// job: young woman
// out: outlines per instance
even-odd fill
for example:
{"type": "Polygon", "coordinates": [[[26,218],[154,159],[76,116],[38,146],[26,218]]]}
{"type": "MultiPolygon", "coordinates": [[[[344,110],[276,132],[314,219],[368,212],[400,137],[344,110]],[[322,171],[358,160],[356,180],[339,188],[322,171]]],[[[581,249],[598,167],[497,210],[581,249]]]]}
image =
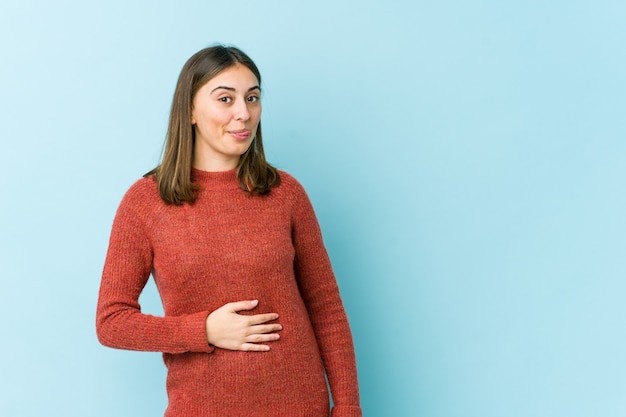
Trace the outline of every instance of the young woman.
{"type": "Polygon", "coordinates": [[[333,400],[332,417],[361,417],[354,350],[349,326],[312,205],[301,185],[293,177],[270,166],[264,158],[261,129],[261,78],[255,63],[238,48],[217,46],[198,51],[183,67],[175,91],[162,163],[132,186],[124,196],[114,220],[99,295],[96,326],[100,343],[114,348],[162,352],[168,370],[166,386],[169,399],[165,417],[328,417],[330,410],[326,376],[333,400]],[[164,318],[143,314],[137,301],[151,273],[158,288],[164,307],[164,318]]]}

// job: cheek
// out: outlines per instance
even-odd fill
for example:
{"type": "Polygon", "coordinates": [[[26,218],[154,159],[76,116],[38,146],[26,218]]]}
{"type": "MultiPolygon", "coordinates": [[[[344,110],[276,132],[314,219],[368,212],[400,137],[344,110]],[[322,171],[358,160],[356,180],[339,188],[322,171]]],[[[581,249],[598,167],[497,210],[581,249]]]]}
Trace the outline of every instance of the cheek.
{"type": "Polygon", "coordinates": [[[222,111],[211,110],[207,110],[207,111],[197,115],[196,118],[197,122],[209,128],[216,128],[225,125],[230,121],[229,116],[222,111]]]}
{"type": "Polygon", "coordinates": [[[260,121],[261,113],[261,109],[260,107],[257,109],[253,109],[251,112],[251,118],[255,120],[256,124],[257,123],[260,121]]]}

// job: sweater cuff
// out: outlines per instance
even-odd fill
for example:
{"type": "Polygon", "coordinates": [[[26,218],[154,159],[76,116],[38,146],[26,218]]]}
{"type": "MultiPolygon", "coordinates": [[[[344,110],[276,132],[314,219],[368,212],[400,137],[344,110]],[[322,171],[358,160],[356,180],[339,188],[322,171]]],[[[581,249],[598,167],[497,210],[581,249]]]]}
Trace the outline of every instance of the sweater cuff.
{"type": "Polygon", "coordinates": [[[206,311],[192,314],[188,317],[186,325],[184,327],[187,334],[189,346],[188,347],[188,351],[193,352],[212,353],[216,348],[208,343],[206,331],[206,320],[210,312],[206,311]]]}
{"type": "Polygon", "coordinates": [[[362,409],[358,406],[339,405],[332,408],[331,417],[362,417],[362,409]]]}

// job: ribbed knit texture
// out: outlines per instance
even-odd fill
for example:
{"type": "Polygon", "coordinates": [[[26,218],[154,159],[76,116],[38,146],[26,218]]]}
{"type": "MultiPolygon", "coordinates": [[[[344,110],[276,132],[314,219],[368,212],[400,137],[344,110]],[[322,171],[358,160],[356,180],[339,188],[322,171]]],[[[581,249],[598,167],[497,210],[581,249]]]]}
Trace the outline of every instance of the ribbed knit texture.
{"type": "Polygon", "coordinates": [[[153,178],[144,178],[135,183],[124,196],[114,220],[98,301],[96,327],[101,343],[114,348],[162,352],[168,371],[166,384],[169,402],[164,417],[328,417],[329,397],[324,374],[328,377],[334,404],[331,417],[361,417],[353,342],[335,279],[312,206],[302,186],[292,177],[281,171],[282,184],[264,196],[248,196],[238,187],[235,171],[207,172],[193,169],[192,176],[201,187],[196,204],[168,205],[162,201],[153,178]],[[282,328],[279,341],[269,342],[270,352],[242,352],[215,348],[207,343],[205,321],[209,313],[229,302],[258,299],[260,303],[254,310],[240,314],[279,313],[282,328]],[[142,314],[138,299],[151,273],[154,278],[164,306],[164,317],[142,314]]]}

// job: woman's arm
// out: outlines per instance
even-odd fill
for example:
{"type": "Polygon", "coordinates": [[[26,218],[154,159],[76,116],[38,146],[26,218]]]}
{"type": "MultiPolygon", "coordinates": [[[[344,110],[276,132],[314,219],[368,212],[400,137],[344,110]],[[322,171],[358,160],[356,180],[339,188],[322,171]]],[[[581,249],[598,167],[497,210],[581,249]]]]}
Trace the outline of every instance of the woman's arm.
{"type": "Polygon", "coordinates": [[[146,284],[151,272],[153,255],[148,230],[144,223],[147,217],[146,213],[137,209],[145,206],[145,185],[141,179],[125,195],[118,209],[113,223],[108,250],[103,270],[96,315],[96,329],[99,340],[104,345],[115,348],[145,351],[155,351],[171,353],[198,352],[211,352],[214,348],[208,344],[205,323],[210,312],[206,311],[174,317],[159,317],[142,313],[139,302],[139,296],[146,284]]]}
{"type": "Polygon", "coordinates": [[[298,185],[292,220],[292,236],[296,254],[295,270],[301,294],[309,312],[323,359],[334,403],[332,417],[360,417],[361,413],[355,355],[350,328],[327,252],[324,246],[320,229],[312,206],[304,190],[298,185]]]}

